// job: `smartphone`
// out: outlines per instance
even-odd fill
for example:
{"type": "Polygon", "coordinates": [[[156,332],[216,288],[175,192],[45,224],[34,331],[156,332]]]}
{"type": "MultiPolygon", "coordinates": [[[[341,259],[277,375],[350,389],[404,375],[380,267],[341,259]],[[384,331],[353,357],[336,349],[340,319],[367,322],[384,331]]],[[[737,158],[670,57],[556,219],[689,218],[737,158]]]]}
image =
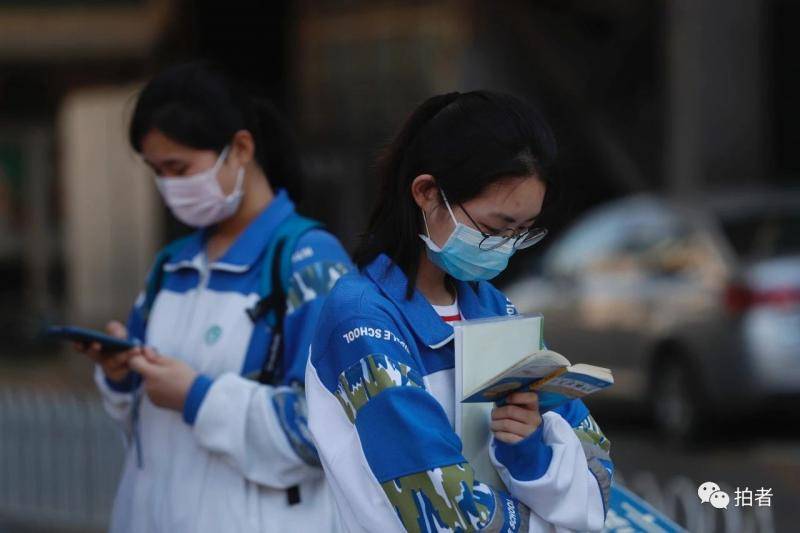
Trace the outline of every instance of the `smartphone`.
{"type": "Polygon", "coordinates": [[[46,333],[46,337],[88,344],[96,342],[100,344],[102,353],[114,353],[128,350],[138,345],[137,342],[129,340],[116,338],[98,331],[74,326],[52,326],[47,328],[46,333]]]}

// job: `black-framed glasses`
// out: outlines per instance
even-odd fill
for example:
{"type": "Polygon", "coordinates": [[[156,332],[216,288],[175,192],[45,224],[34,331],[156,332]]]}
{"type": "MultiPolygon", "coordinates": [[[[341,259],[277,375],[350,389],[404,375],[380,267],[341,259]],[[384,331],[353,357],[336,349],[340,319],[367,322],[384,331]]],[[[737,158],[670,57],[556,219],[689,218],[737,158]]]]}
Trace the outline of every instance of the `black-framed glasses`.
{"type": "Polygon", "coordinates": [[[459,204],[459,208],[464,212],[475,228],[483,237],[479,244],[479,248],[485,251],[494,250],[501,247],[510,241],[514,250],[518,250],[528,248],[538,243],[547,235],[548,231],[546,228],[539,228],[535,227],[518,234],[512,234],[507,236],[486,234],[481,230],[481,226],[473,219],[463,205],[459,204]]]}

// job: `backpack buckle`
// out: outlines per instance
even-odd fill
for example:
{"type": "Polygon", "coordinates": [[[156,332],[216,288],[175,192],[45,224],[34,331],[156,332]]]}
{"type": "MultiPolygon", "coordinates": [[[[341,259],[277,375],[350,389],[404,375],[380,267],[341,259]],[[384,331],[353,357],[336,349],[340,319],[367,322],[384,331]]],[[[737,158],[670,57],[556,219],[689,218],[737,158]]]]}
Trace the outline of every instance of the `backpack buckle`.
{"type": "Polygon", "coordinates": [[[265,316],[273,308],[273,296],[271,293],[270,295],[260,299],[251,307],[244,310],[254,324],[261,318],[265,316]]]}

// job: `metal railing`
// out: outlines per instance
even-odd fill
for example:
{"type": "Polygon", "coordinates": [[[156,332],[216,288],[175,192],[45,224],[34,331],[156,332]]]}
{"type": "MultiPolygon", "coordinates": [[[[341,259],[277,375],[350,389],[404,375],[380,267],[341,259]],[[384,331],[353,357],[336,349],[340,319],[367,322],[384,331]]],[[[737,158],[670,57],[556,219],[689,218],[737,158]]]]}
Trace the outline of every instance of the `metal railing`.
{"type": "Polygon", "coordinates": [[[32,529],[52,530],[101,531],[106,527],[121,469],[124,447],[122,432],[104,412],[96,396],[34,391],[18,388],[0,389],[0,531],[4,523],[32,529]]]}
{"type": "MultiPolygon", "coordinates": [[[[622,484],[690,532],[717,533],[775,533],[772,507],[737,507],[732,504],[725,510],[715,508],[709,504],[701,505],[699,501],[698,492],[699,483],[684,476],[674,476],[664,482],[660,482],[650,471],[637,471],[632,475],[623,477],[620,471],[615,471],[615,481],[622,484]]],[[[720,488],[730,494],[734,492],[724,483],[719,483],[720,488]]]]}
{"type": "MultiPolygon", "coordinates": [[[[50,393],[18,388],[0,389],[0,533],[5,525],[24,527],[26,531],[102,531],[106,528],[122,465],[124,446],[122,430],[104,413],[98,396],[90,393],[82,396],[66,393],[50,393]]],[[[657,480],[653,474],[642,470],[624,478],[618,470],[614,478],[691,532],[754,533],[770,533],[774,531],[771,509],[765,508],[744,510],[732,506],[723,512],[708,505],[698,506],[697,483],[683,476],[675,476],[665,482],[657,480]]]]}

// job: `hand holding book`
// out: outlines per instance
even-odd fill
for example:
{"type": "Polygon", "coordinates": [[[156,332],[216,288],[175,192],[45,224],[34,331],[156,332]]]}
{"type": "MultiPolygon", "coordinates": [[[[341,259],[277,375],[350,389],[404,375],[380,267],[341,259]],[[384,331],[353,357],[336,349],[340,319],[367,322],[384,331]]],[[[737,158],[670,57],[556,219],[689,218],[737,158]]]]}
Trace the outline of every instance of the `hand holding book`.
{"type": "Polygon", "coordinates": [[[497,440],[510,444],[514,444],[530,436],[543,422],[539,411],[538,396],[535,392],[516,392],[505,396],[503,405],[497,405],[492,410],[490,428],[497,440]]]}
{"type": "Polygon", "coordinates": [[[564,356],[546,349],[543,340],[543,321],[540,315],[518,315],[512,316],[453,322],[455,342],[455,403],[454,424],[456,432],[462,441],[462,452],[473,467],[477,478],[497,487],[505,486],[490,460],[489,449],[491,437],[512,444],[532,435],[540,423],[542,414],[571,400],[606,387],[614,382],[609,370],[589,365],[572,365],[564,356]],[[529,395],[533,393],[538,397],[534,411],[529,395]]]}
{"type": "Polygon", "coordinates": [[[537,392],[539,399],[539,410],[544,412],[569,401],[603,389],[613,384],[613,375],[609,369],[587,364],[571,364],[567,358],[545,347],[542,336],[542,316],[513,316],[499,318],[465,321],[455,323],[457,346],[456,355],[458,402],[470,403],[499,402],[510,393],[516,391],[537,392]]]}

